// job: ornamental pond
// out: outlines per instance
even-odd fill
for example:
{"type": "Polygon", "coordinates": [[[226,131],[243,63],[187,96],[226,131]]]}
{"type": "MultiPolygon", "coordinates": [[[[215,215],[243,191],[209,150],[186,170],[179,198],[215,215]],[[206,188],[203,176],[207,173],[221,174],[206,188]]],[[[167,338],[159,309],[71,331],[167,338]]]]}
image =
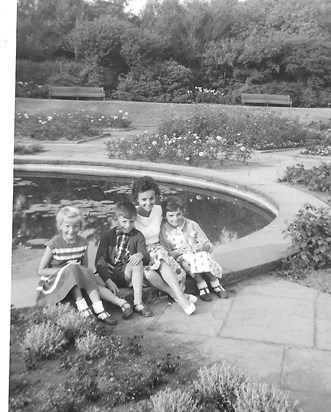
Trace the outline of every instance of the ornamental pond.
{"type": "MultiPolygon", "coordinates": [[[[55,218],[56,213],[63,207],[67,205],[73,205],[81,209],[85,217],[85,225],[83,235],[95,243],[99,241],[101,233],[113,225],[114,205],[121,200],[131,200],[130,195],[133,179],[113,177],[99,178],[94,176],[74,177],[66,176],[60,177],[40,176],[34,173],[25,173],[19,172],[14,175],[13,196],[13,245],[26,244],[33,239],[50,238],[56,233],[55,218]]],[[[165,196],[176,194],[184,200],[186,209],[186,217],[197,221],[215,246],[232,241],[257,231],[269,224],[276,217],[271,211],[226,193],[222,193],[196,188],[168,184],[160,184],[161,192],[161,201],[165,196]]]]}

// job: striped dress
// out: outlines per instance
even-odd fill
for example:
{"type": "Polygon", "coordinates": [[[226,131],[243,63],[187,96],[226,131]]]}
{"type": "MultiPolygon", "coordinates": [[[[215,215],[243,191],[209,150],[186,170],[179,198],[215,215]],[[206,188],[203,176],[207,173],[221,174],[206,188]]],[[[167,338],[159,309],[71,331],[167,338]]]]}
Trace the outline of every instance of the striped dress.
{"type": "Polygon", "coordinates": [[[63,238],[61,233],[44,244],[51,249],[53,255],[48,268],[58,268],[57,272],[50,276],[41,276],[37,289],[36,305],[44,305],[53,304],[59,302],[65,298],[71,290],[76,285],[80,288],[90,290],[96,287],[96,282],[91,269],[81,266],[84,257],[87,252],[88,242],[84,237],[78,235],[75,243],[71,244],[67,243],[63,238]]]}

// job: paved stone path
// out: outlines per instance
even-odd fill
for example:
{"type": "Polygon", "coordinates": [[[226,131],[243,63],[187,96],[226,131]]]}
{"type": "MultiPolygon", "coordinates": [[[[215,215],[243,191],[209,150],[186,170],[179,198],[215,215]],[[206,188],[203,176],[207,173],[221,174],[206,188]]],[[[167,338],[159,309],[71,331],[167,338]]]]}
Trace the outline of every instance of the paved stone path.
{"type": "MultiPolygon", "coordinates": [[[[119,310],[114,309],[114,314],[120,321],[114,332],[126,334],[143,334],[145,339],[154,339],[156,344],[161,340],[174,355],[180,354],[183,361],[194,362],[196,367],[224,360],[231,361],[259,381],[274,384],[290,393],[291,398],[299,400],[305,412],[331,412],[331,296],[270,275],[264,275],[232,285],[229,299],[221,300],[214,296],[211,304],[198,300],[196,313],[188,318],[177,304],[168,305],[165,300],[158,300],[150,305],[156,315],[152,318],[144,319],[135,314],[127,321],[122,321],[119,310]]],[[[36,276],[31,276],[35,271],[42,252],[39,248],[13,251],[12,296],[12,303],[18,307],[34,305],[35,286],[38,280],[36,276]]],[[[248,167],[228,170],[227,174],[234,176],[243,173],[248,179],[251,175],[255,181],[261,178],[274,182],[283,174],[287,165],[292,165],[302,161],[308,168],[321,161],[317,158],[301,157],[296,151],[274,153],[256,154],[248,167]]],[[[92,143],[76,144],[46,144],[47,151],[35,156],[39,158],[47,156],[76,160],[88,156],[89,160],[106,160],[103,138],[92,143]]]]}

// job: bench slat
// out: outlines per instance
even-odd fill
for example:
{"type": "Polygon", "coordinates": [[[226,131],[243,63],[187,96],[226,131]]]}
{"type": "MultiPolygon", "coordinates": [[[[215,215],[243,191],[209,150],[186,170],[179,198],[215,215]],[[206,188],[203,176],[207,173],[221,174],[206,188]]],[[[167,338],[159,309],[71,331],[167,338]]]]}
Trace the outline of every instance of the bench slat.
{"type": "Polygon", "coordinates": [[[255,103],[268,104],[266,105],[272,104],[287,105],[292,106],[292,100],[291,100],[289,95],[284,95],[262,94],[242,94],[242,104],[249,103],[255,103]]]}
{"type": "Polygon", "coordinates": [[[49,86],[49,98],[56,97],[102,97],[105,101],[105,93],[103,87],[71,86],[49,86]]]}

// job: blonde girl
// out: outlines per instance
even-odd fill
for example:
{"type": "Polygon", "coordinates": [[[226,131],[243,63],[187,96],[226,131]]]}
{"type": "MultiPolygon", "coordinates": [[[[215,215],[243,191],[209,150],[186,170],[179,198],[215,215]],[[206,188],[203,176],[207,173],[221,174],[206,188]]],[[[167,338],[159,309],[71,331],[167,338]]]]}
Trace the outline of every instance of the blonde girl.
{"type": "Polygon", "coordinates": [[[79,209],[75,207],[67,206],[59,211],[56,217],[57,228],[59,233],[45,244],[45,250],[40,262],[38,272],[40,280],[37,290],[37,296],[36,301],[37,305],[47,305],[59,303],[69,294],[74,297],[78,311],[84,316],[95,315],[97,319],[109,325],[113,325],[117,323],[104,308],[100,298],[93,270],[88,267],[87,253],[88,243],[86,239],[79,234],[84,225],[84,219],[79,209]],[[88,307],[87,303],[82,294],[82,288],[86,291],[92,303],[92,308],[88,307]]]}

